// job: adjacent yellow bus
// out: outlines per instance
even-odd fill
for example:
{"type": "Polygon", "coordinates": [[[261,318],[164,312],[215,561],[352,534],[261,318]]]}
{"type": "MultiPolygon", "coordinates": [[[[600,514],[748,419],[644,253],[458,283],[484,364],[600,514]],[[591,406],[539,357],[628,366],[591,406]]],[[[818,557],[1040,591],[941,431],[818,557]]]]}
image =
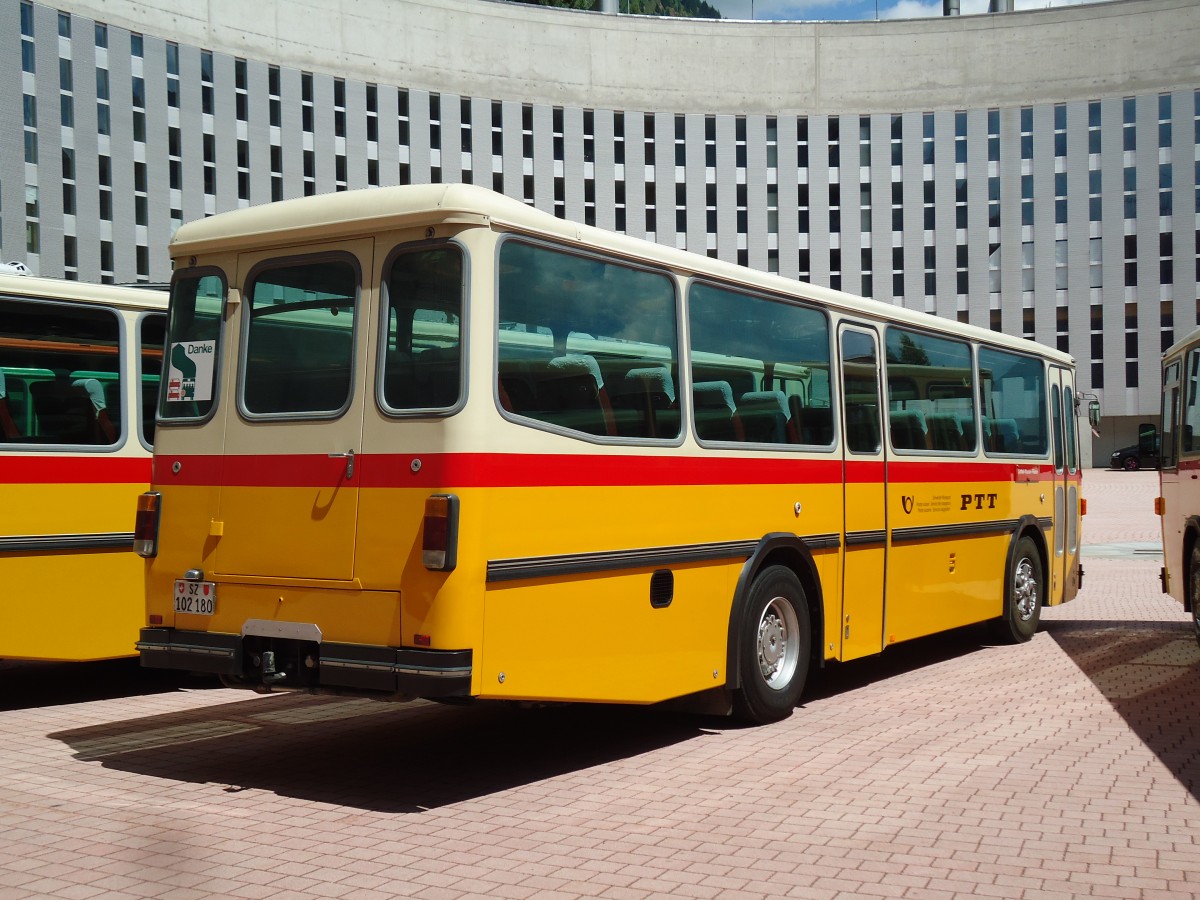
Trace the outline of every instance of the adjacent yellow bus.
{"type": "Polygon", "coordinates": [[[647,703],[692,696],[760,723],[788,715],[813,665],[875,654],[894,643],[989,620],[1007,641],[1029,640],[1043,607],[1072,598],[1079,586],[1080,481],[1072,358],[1035,344],[564,221],[476,186],[435,185],[376,189],[288,201],[219,215],[181,227],[170,246],[175,265],[152,489],[139,500],[135,546],[147,559],[147,618],[139,644],[143,665],[217,673],[228,683],[260,690],[346,691],[384,697],[647,703]]]}
{"type": "Polygon", "coordinates": [[[1191,614],[1196,637],[1200,643],[1200,329],[1168,348],[1163,357],[1160,469],[1160,492],[1155,506],[1161,522],[1164,559],[1161,575],[1163,591],[1182,603],[1184,610],[1191,614]]]}
{"type": "Polygon", "coordinates": [[[93,285],[28,276],[0,275],[0,481],[4,492],[0,520],[0,658],[82,661],[135,655],[139,628],[144,622],[143,564],[133,552],[131,504],[149,486],[156,397],[166,323],[167,293],[163,290],[93,285]]]}

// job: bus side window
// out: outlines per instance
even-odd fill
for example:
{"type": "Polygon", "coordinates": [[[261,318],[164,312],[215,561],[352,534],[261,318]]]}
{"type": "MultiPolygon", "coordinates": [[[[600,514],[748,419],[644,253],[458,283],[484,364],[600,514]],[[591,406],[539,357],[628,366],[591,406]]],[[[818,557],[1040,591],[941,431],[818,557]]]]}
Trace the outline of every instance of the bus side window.
{"type": "Polygon", "coordinates": [[[501,244],[499,259],[496,379],[496,397],[501,410],[528,421],[520,423],[535,427],[540,423],[591,437],[659,440],[678,437],[680,425],[674,394],[677,366],[677,299],[673,282],[661,272],[637,268],[618,261],[579,255],[509,237],[501,244]]]}
{"type": "Polygon", "coordinates": [[[978,354],[979,368],[990,375],[982,381],[980,400],[984,415],[982,422],[985,454],[1023,453],[1042,457],[1049,449],[1049,432],[1044,371],[1042,361],[1034,357],[989,347],[981,347],[978,354]]]}
{"type": "Polygon", "coordinates": [[[11,425],[4,423],[5,440],[33,443],[91,446],[112,446],[121,438],[120,394],[121,386],[119,335],[119,321],[113,310],[56,302],[0,300],[0,321],[5,325],[4,368],[4,393],[11,425]]]}

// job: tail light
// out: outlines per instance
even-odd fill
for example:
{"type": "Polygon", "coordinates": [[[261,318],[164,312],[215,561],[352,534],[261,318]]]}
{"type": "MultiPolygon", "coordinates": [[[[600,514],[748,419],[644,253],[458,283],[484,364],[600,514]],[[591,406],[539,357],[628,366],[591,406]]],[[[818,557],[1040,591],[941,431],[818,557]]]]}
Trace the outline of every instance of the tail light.
{"type": "Polygon", "coordinates": [[[151,491],[142,494],[138,497],[134,531],[134,549],[137,554],[145,558],[156,557],[161,505],[161,492],[151,491]]]}
{"type": "Polygon", "coordinates": [[[422,563],[429,569],[439,571],[450,571],[456,567],[458,527],[459,497],[451,494],[437,494],[427,497],[425,503],[422,542],[422,563]]]}
{"type": "Polygon", "coordinates": [[[1160,496],[1155,498],[1154,505],[1154,512],[1156,516],[1161,516],[1165,515],[1166,509],[1165,497],[1160,496]]]}

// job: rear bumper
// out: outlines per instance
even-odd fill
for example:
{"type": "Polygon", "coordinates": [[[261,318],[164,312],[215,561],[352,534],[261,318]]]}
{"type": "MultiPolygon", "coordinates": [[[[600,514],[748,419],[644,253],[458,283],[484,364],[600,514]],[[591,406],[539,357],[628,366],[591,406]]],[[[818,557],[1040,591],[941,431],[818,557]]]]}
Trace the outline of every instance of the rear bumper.
{"type": "Polygon", "coordinates": [[[253,689],[333,690],[374,694],[426,697],[470,697],[472,662],[472,650],[433,650],[297,640],[292,638],[182,631],[164,628],[143,628],[137,646],[142,667],[179,670],[218,675],[230,683],[253,689]]]}

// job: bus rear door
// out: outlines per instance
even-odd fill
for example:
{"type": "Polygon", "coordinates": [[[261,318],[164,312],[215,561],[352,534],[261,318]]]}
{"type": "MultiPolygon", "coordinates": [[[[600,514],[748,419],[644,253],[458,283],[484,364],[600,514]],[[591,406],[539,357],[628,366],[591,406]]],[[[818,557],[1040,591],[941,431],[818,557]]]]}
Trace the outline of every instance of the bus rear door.
{"type": "Polygon", "coordinates": [[[354,459],[360,452],[365,398],[370,394],[364,350],[369,305],[360,288],[362,271],[370,271],[372,241],[317,247],[312,254],[277,261],[244,254],[238,262],[245,286],[240,312],[237,412],[227,413],[216,554],[217,573],[225,577],[351,581],[353,574],[360,478],[354,459]]]}

